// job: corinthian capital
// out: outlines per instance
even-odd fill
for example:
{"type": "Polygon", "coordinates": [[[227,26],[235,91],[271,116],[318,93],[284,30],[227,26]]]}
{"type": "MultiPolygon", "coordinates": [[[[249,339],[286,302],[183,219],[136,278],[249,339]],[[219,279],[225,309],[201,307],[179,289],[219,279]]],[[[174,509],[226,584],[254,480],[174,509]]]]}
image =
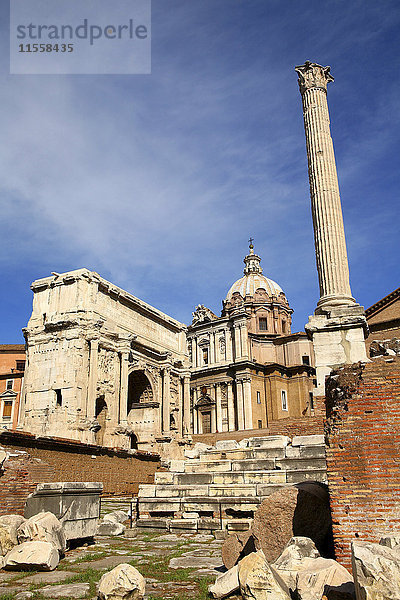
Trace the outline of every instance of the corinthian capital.
{"type": "Polygon", "coordinates": [[[304,65],[296,66],[295,69],[298,75],[298,80],[300,91],[302,95],[309,89],[314,88],[319,88],[327,91],[327,84],[335,79],[333,77],[330,73],[330,66],[324,67],[316,63],[311,63],[310,61],[306,61],[304,65]]]}

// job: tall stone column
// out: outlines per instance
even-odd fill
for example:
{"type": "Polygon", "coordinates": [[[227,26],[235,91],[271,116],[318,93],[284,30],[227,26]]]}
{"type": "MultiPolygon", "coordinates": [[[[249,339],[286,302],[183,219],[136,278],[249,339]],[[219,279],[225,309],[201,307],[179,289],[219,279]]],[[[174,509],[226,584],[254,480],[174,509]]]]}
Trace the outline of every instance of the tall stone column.
{"type": "Polygon", "coordinates": [[[253,412],[252,410],[251,385],[251,377],[246,377],[242,379],[243,391],[244,414],[245,420],[245,429],[253,429],[253,425],[252,416],[253,412]]]}
{"type": "Polygon", "coordinates": [[[227,393],[228,415],[228,430],[230,431],[234,431],[235,429],[235,412],[234,399],[233,394],[232,383],[228,383],[227,386],[227,393]]]}
{"type": "Polygon", "coordinates": [[[94,418],[95,416],[96,393],[97,389],[98,369],[98,355],[99,339],[91,339],[90,342],[89,375],[88,388],[88,398],[86,410],[86,414],[88,418],[94,418]]]}
{"type": "Polygon", "coordinates": [[[245,359],[249,359],[249,344],[248,337],[247,322],[245,321],[241,323],[240,327],[241,337],[242,357],[245,359]]]}
{"type": "Polygon", "coordinates": [[[193,390],[193,433],[196,434],[199,432],[198,413],[198,411],[196,407],[198,400],[198,391],[196,386],[193,390]]]}
{"type": "Polygon", "coordinates": [[[235,323],[234,328],[234,332],[235,352],[235,361],[240,360],[242,356],[241,341],[241,330],[240,325],[239,325],[235,323]]]}
{"type": "Polygon", "coordinates": [[[183,412],[183,435],[187,435],[190,434],[191,426],[190,403],[190,376],[185,374],[184,379],[183,387],[184,389],[183,412]]]}
{"type": "Polygon", "coordinates": [[[170,368],[164,368],[163,383],[162,408],[162,430],[164,434],[170,434],[170,368]]]}
{"type": "Polygon", "coordinates": [[[128,392],[128,380],[129,352],[121,352],[120,384],[119,407],[119,422],[123,424],[127,424],[128,392]]]}
{"type": "Polygon", "coordinates": [[[222,409],[221,388],[221,384],[217,383],[215,387],[216,401],[216,429],[218,432],[222,432],[223,428],[222,413],[222,409]]]}
{"type": "Polygon", "coordinates": [[[244,412],[243,389],[243,384],[241,380],[237,380],[236,386],[237,394],[237,402],[238,424],[238,430],[245,430],[244,412]]]}
{"type": "Polygon", "coordinates": [[[327,99],[327,85],[334,80],[330,73],[330,67],[325,67],[308,61],[303,65],[295,67],[302,99],[313,222],[316,258],[320,290],[320,297],[314,316],[310,317],[306,330],[313,341],[316,361],[318,388],[317,395],[323,395],[325,378],[334,365],[367,360],[364,337],[368,331],[363,309],[352,296],[349,280],[349,272],[344,229],[334,151],[330,128],[330,123],[327,99]]]}

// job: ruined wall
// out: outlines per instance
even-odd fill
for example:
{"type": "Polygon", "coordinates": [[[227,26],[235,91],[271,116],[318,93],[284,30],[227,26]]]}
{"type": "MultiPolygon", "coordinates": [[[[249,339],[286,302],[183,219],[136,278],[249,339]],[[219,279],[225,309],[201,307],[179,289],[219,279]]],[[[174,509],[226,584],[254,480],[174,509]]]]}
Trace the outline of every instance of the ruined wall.
{"type": "Polygon", "coordinates": [[[326,394],[327,419],[325,424],[327,449],[327,469],[330,494],[336,559],[347,568],[351,569],[350,550],[351,539],[357,539],[377,542],[384,534],[400,530],[400,441],[399,437],[400,421],[400,358],[377,358],[364,366],[359,364],[347,366],[335,371],[327,381],[326,394]]]}
{"type": "Polygon", "coordinates": [[[102,482],[104,487],[103,496],[132,496],[137,494],[139,483],[153,483],[155,473],[160,466],[159,455],[137,451],[134,455],[126,451],[54,438],[40,438],[30,434],[5,431],[0,433],[0,445],[11,455],[3,464],[3,470],[0,474],[0,514],[22,511],[26,498],[40,482],[83,481],[102,482]]]}

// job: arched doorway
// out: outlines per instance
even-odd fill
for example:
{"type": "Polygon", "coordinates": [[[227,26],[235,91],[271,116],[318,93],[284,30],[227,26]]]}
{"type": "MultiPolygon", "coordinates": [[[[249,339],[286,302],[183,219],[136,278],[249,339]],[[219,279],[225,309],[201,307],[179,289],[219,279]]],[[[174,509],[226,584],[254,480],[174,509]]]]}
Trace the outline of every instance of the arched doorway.
{"type": "Polygon", "coordinates": [[[153,402],[153,390],[151,384],[144,371],[134,371],[129,374],[128,383],[127,413],[129,413],[133,407],[142,404],[153,402]]]}
{"type": "Polygon", "coordinates": [[[131,433],[130,436],[130,448],[133,449],[137,450],[138,448],[138,442],[137,437],[135,434],[131,433]]]}

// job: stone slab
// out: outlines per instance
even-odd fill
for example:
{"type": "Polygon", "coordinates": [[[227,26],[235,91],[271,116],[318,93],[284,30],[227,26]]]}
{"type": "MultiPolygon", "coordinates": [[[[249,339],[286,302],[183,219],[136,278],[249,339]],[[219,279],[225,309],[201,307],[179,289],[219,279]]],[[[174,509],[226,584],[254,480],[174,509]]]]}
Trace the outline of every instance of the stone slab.
{"type": "Polygon", "coordinates": [[[307,436],[294,436],[292,440],[292,447],[299,446],[313,446],[318,445],[325,446],[325,440],[324,435],[311,435],[307,436]]]}
{"type": "Polygon", "coordinates": [[[44,596],[45,598],[54,599],[60,598],[79,599],[85,598],[90,589],[90,583],[73,583],[71,584],[60,585],[54,586],[46,586],[40,589],[40,594],[44,596]]]}

